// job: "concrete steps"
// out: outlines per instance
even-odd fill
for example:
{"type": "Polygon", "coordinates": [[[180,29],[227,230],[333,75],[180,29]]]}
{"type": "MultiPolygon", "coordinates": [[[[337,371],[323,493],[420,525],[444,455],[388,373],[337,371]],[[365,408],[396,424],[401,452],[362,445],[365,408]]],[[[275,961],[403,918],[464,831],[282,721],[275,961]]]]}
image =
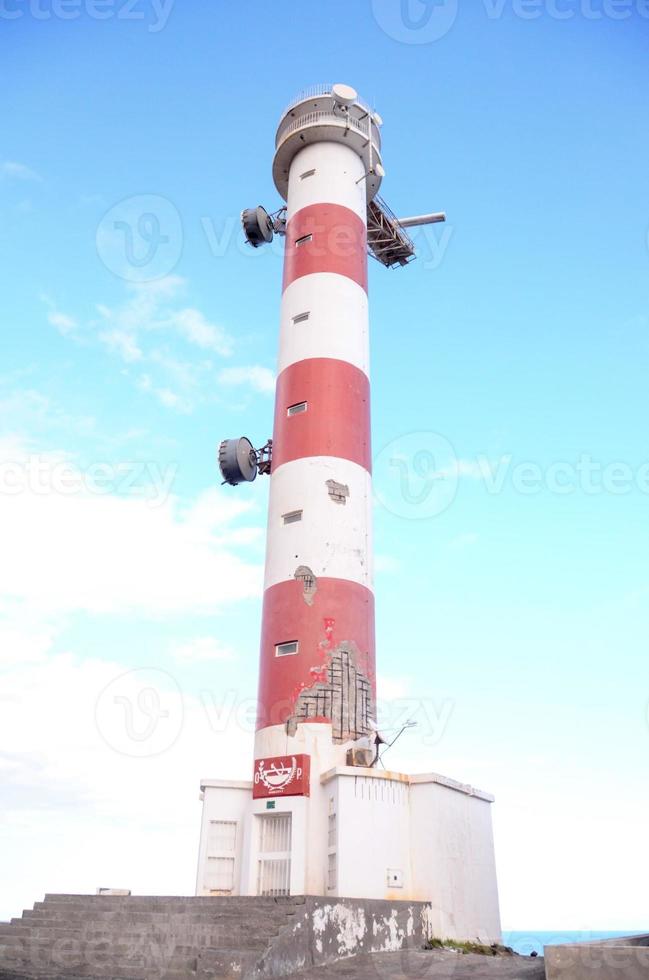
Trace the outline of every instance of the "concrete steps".
{"type": "Polygon", "coordinates": [[[254,976],[256,967],[276,937],[304,913],[306,900],[298,898],[186,898],[49,895],[9,924],[0,924],[0,980],[63,980],[68,977],[78,980],[220,980],[242,980],[254,976]]]}

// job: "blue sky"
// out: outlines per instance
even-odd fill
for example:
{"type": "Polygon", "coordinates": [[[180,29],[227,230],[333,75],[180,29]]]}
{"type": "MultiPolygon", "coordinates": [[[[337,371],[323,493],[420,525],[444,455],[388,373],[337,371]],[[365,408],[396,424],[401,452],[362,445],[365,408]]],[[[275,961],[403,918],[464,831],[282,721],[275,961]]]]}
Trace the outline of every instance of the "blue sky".
{"type": "Polygon", "coordinates": [[[338,80],[353,84],[384,118],[384,196],[397,214],[446,209],[449,223],[417,233],[418,261],[399,271],[370,266],[376,513],[378,661],[385,728],[415,714],[420,724],[391,751],[390,766],[439,771],[492,791],[504,926],[525,929],[647,929],[645,840],[649,746],[647,511],[649,496],[646,377],[649,354],[646,88],[649,11],[642,0],[373,2],[195,4],[5,0],[0,9],[5,118],[0,154],[3,349],[0,377],[2,571],[0,575],[4,872],[0,916],[15,914],[49,890],[83,891],[107,884],[168,893],[193,891],[201,776],[245,776],[251,755],[250,706],[255,693],[267,485],[221,491],[214,461],[219,439],[246,433],[260,445],[271,433],[282,249],[246,250],[237,227],[241,207],[280,204],[271,176],[274,131],[283,106],[306,85],[338,80]],[[134,715],[110,713],[115,690],[134,715]],[[124,257],[129,233],[135,265],[124,257]]]}

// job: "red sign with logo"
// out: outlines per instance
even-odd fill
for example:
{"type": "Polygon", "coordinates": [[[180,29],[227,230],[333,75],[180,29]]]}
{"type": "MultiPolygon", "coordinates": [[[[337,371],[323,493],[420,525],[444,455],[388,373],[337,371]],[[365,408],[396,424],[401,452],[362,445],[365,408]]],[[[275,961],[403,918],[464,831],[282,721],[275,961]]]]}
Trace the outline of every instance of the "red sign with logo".
{"type": "Polygon", "coordinates": [[[253,785],[253,798],[257,799],[281,796],[309,796],[310,784],[310,757],[306,755],[293,755],[289,756],[256,760],[253,785]]]}

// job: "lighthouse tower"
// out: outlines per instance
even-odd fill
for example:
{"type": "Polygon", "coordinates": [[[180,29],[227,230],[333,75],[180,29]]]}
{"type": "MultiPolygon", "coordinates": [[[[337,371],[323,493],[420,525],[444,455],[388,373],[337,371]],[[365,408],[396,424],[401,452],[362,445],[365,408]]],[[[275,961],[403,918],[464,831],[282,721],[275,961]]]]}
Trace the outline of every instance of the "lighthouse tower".
{"type": "Polygon", "coordinates": [[[377,729],[372,527],[368,288],[368,252],[387,268],[406,265],[415,255],[406,227],[445,219],[440,213],[398,220],[378,195],[383,176],[380,117],[347,85],[333,85],[307,91],[283,113],[277,133],[272,177],[285,205],[271,215],[260,207],[242,213],[247,240],[256,248],[280,233],[285,243],[273,440],[257,451],[247,439],[225,440],[218,455],[224,482],[235,485],[269,473],[270,487],[259,675],[258,715],[252,779],[236,783],[210,779],[202,780],[203,811],[197,894],[350,896],[367,899],[432,900],[438,910],[440,935],[500,938],[489,795],[445,777],[388,772],[378,764],[381,739],[377,729]]]}
{"type": "Polygon", "coordinates": [[[287,202],[284,267],[268,525],[259,686],[260,719],[255,745],[257,760],[302,750],[310,758],[311,778],[319,779],[325,767],[346,762],[348,750],[359,743],[368,749],[375,715],[375,654],[372,567],[372,516],[367,274],[367,204],[381,181],[375,172],[380,159],[378,126],[350,88],[337,86],[338,103],[316,95],[290,108],[280,123],[274,169],[275,183],[287,202]]]}

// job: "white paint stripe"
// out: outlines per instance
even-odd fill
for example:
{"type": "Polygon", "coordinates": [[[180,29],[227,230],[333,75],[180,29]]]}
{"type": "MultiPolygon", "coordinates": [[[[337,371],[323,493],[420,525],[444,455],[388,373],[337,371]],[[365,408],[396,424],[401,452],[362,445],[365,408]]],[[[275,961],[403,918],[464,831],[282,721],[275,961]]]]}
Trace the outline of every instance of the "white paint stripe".
{"type": "Polygon", "coordinates": [[[319,456],[299,459],[283,464],[271,477],[265,579],[265,588],[292,579],[298,566],[304,565],[310,568],[316,577],[331,577],[355,582],[371,590],[373,586],[372,551],[372,500],[371,475],[358,464],[340,458],[319,456]],[[332,480],[349,488],[345,504],[337,503],[330,495],[326,480],[332,480]],[[285,525],[283,515],[302,510],[302,520],[285,525]]]}
{"type": "Polygon", "coordinates": [[[366,223],[366,194],[363,163],[354,150],[340,143],[318,142],[307,146],[294,157],[290,167],[287,212],[288,221],[298,211],[305,207],[315,204],[328,203],[337,204],[350,209],[366,223]]]}
{"type": "Polygon", "coordinates": [[[348,742],[337,746],[331,739],[331,725],[319,723],[300,723],[294,736],[287,735],[286,725],[269,725],[255,733],[255,760],[297,754],[306,754],[311,756],[311,796],[317,795],[319,788],[319,776],[337,766],[345,766],[347,749],[355,742],[348,742]]]}
{"type": "Polygon", "coordinates": [[[369,334],[368,297],[363,288],[350,278],[332,273],[316,273],[296,279],[288,286],[282,297],[278,373],[293,363],[310,358],[333,358],[347,361],[369,375],[369,334]],[[308,318],[295,323],[295,318],[308,313],[308,318]]]}

